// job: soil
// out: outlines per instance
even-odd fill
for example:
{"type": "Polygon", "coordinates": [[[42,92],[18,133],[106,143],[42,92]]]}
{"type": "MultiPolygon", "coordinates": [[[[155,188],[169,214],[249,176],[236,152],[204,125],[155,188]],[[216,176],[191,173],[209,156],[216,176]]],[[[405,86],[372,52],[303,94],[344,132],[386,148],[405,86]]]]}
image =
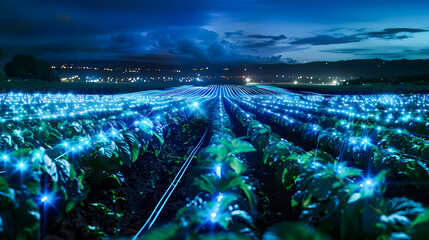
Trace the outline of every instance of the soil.
{"type": "MultiPolygon", "coordinates": [[[[99,239],[104,235],[111,237],[132,236],[137,233],[151,213],[180,168],[192,150],[198,143],[208,126],[207,120],[200,118],[191,118],[176,129],[166,138],[162,150],[157,157],[153,151],[146,152],[129,168],[124,166],[120,171],[124,177],[124,183],[120,185],[112,179],[105,179],[101,184],[97,185],[89,179],[91,190],[84,201],[67,214],[58,216],[45,225],[47,233],[45,239],[99,239]],[[106,215],[103,210],[98,209],[90,203],[102,203],[115,213],[124,215],[120,217],[106,215]],[[114,201],[114,196],[124,198],[125,200],[118,199],[114,201]],[[93,231],[88,231],[88,226],[92,226],[93,231]]],[[[187,187],[192,179],[185,173],[181,183],[177,187],[158,218],[156,224],[166,223],[172,219],[177,211],[187,203],[186,198],[194,197],[187,194],[187,187]]]]}

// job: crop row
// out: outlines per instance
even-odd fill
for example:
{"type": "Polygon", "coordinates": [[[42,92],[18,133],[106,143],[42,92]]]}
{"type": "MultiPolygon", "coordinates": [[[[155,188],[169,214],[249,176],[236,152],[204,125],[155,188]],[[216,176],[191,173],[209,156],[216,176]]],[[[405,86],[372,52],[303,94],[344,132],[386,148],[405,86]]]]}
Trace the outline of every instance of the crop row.
{"type": "MultiPolygon", "coordinates": [[[[86,197],[92,187],[87,178],[96,179],[112,179],[122,185],[123,179],[120,169],[125,166],[129,167],[149,150],[156,155],[161,151],[165,138],[169,136],[173,130],[186,122],[196,109],[191,99],[185,101],[178,99],[149,104],[145,101],[129,101],[127,105],[116,106],[112,109],[105,105],[96,105],[85,102],[78,106],[63,99],[64,106],[60,110],[52,106],[60,104],[53,99],[45,99],[50,102],[46,108],[42,108],[44,112],[53,112],[46,118],[38,113],[37,105],[29,104],[20,107],[16,104],[8,105],[7,110],[16,115],[3,117],[1,125],[2,134],[0,139],[1,159],[4,163],[0,165],[0,218],[1,226],[0,237],[7,239],[38,239],[43,233],[39,230],[47,210],[54,209],[59,213],[68,213],[86,197]],[[164,111],[166,108],[171,109],[169,113],[164,111]],[[60,113],[69,110],[68,114],[60,113]]],[[[120,218],[123,214],[114,212],[99,204],[97,206],[116,218],[120,218]]],[[[14,102],[13,99],[4,103],[14,102]]]]}
{"type": "Polygon", "coordinates": [[[247,152],[254,151],[253,147],[244,141],[235,138],[229,118],[225,111],[222,101],[219,101],[214,107],[214,112],[212,116],[213,121],[210,128],[210,137],[209,146],[200,151],[194,172],[197,176],[194,181],[191,191],[197,192],[196,197],[192,200],[184,207],[178,210],[175,221],[168,225],[163,226],[144,235],[143,239],[159,239],[164,238],[166,231],[172,238],[189,239],[204,239],[210,237],[213,231],[217,231],[217,238],[230,238],[239,239],[245,237],[235,233],[226,233],[232,229],[243,229],[253,226],[250,214],[255,214],[256,198],[253,189],[248,180],[244,175],[246,171],[242,154],[247,152]]]}
{"type": "Polygon", "coordinates": [[[235,102],[229,101],[229,105],[234,115],[243,126],[248,129],[248,135],[256,148],[264,153],[264,162],[272,167],[279,182],[286,190],[295,192],[291,202],[291,207],[301,211],[301,220],[309,224],[313,224],[320,230],[332,236],[343,239],[382,238],[394,238],[411,237],[415,239],[423,239],[425,234],[421,232],[427,223],[421,223],[427,214],[421,204],[403,197],[388,198],[383,196],[388,186],[384,179],[389,170],[383,170],[373,176],[367,174],[367,172],[355,167],[347,166],[347,162],[342,162],[319,150],[313,150],[305,153],[298,147],[272,133],[270,127],[254,119],[254,115],[242,109],[235,102]]]}
{"type": "MultiPolygon", "coordinates": [[[[307,123],[288,115],[283,115],[268,108],[260,108],[247,102],[237,101],[238,104],[248,110],[255,113],[262,119],[280,127],[290,138],[302,143],[310,148],[323,149],[331,153],[335,156],[340,156],[340,160],[345,160],[361,168],[370,170],[376,172],[388,168],[393,172],[412,176],[415,173],[411,169],[418,168],[426,168],[426,162],[429,146],[425,140],[408,134],[404,132],[393,131],[388,129],[383,129],[379,130],[375,133],[369,128],[362,130],[358,135],[354,133],[353,129],[347,128],[335,128],[331,127],[326,129],[316,125],[307,123]],[[411,168],[407,171],[402,171],[407,168],[411,168]]],[[[421,179],[422,175],[417,177],[421,179]]]]}

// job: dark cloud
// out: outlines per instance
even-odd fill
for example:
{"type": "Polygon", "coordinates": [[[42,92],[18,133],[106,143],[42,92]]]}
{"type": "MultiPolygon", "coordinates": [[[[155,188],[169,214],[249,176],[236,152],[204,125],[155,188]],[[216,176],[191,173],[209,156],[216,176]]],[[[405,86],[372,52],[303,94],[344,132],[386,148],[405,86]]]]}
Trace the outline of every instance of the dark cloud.
{"type": "Polygon", "coordinates": [[[295,64],[299,63],[296,59],[290,58],[286,58],[282,60],[284,61],[282,62],[290,64],[295,64]]]}
{"type": "Polygon", "coordinates": [[[224,33],[226,38],[237,37],[242,37],[244,34],[242,30],[238,30],[240,31],[230,32],[226,32],[224,33]]]}
{"type": "MultiPolygon", "coordinates": [[[[348,35],[342,35],[337,32],[336,34],[340,36],[334,36],[335,32],[333,31],[336,29],[327,30],[333,34],[330,35],[326,34],[322,34],[311,37],[305,38],[301,38],[294,41],[290,42],[290,44],[297,45],[325,45],[340,44],[358,42],[365,40],[365,39],[374,38],[390,40],[399,40],[404,39],[411,38],[410,34],[417,33],[425,32],[429,31],[424,29],[408,28],[387,28],[380,31],[368,32],[364,29],[355,30],[359,33],[348,35]]],[[[346,29],[340,28],[336,30],[346,31],[346,29]]]]}
{"type": "Polygon", "coordinates": [[[360,56],[364,56],[367,58],[374,58],[393,59],[402,59],[407,58],[408,54],[399,52],[373,52],[369,53],[358,53],[354,55],[360,56]]]}
{"type": "Polygon", "coordinates": [[[72,35],[105,34],[109,32],[146,30],[166,26],[193,26],[197,22],[202,25],[208,22],[212,18],[210,14],[214,6],[213,2],[206,0],[196,1],[186,1],[164,0],[152,1],[130,0],[125,1],[111,0],[71,0],[55,1],[51,0],[41,1],[22,0],[18,1],[12,0],[2,0],[0,3],[0,36],[15,36],[19,37],[72,35]]]}
{"type": "Polygon", "coordinates": [[[281,63],[283,62],[282,57],[282,55],[276,55],[278,56],[273,56],[269,58],[268,62],[273,63],[281,63]]]}
{"type": "Polygon", "coordinates": [[[341,48],[339,49],[334,49],[322,50],[321,52],[337,53],[341,53],[348,54],[352,53],[352,54],[356,53],[369,51],[371,49],[359,48],[341,48]]]}
{"type": "Polygon", "coordinates": [[[137,43],[141,42],[146,38],[140,33],[122,33],[120,34],[116,34],[111,36],[111,40],[112,42],[117,44],[132,43],[137,43]]]}
{"type": "MultiPolygon", "coordinates": [[[[122,1],[116,0],[46,0],[42,1],[26,0],[0,0],[0,43],[6,54],[5,58],[18,53],[28,53],[51,60],[72,59],[119,59],[145,61],[193,62],[274,61],[288,61],[284,58],[278,56],[298,51],[314,52],[311,48],[318,45],[330,45],[359,42],[368,39],[397,40],[411,38],[416,34],[429,31],[421,28],[392,28],[368,30],[366,25],[360,24],[364,29],[336,28],[351,23],[369,22],[394,17],[393,11],[413,18],[427,15],[425,11],[429,5],[429,1],[417,0],[412,3],[402,3],[385,0],[365,0],[344,4],[339,0],[324,2],[317,1],[247,0],[226,1],[198,0],[159,0],[155,1],[133,0],[122,1]],[[315,34],[307,38],[295,38],[285,37],[294,32],[315,34]],[[315,24],[321,26],[325,24],[329,29],[310,33],[315,24]],[[419,7],[407,13],[408,6],[413,4],[419,7]],[[206,26],[216,31],[210,31],[200,26],[206,26]]],[[[338,50],[332,53],[355,54],[350,50],[338,50]]],[[[415,24],[405,21],[400,24],[415,24]]]]}
{"type": "Polygon", "coordinates": [[[280,35],[276,36],[266,35],[255,34],[253,35],[249,35],[245,36],[248,38],[263,39],[270,39],[274,41],[276,41],[283,40],[287,38],[285,35],[280,35]]]}
{"type": "Polygon", "coordinates": [[[210,58],[215,59],[216,59],[227,56],[235,53],[235,46],[228,41],[224,40],[221,41],[218,41],[211,44],[207,49],[208,54],[210,58]]]}
{"type": "Polygon", "coordinates": [[[297,45],[301,45],[305,44],[312,45],[324,45],[339,44],[346,43],[359,42],[361,39],[355,36],[347,36],[337,37],[329,35],[319,35],[313,37],[303,38],[293,41],[289,44],[297,45]]]}
{"type": "Polygon", "coordinates": [[[228,62],[226,63],[237,62],[253,62],[261,59],[251,55],[236,44],[221,38],[216,32],[207,30],[203,28],[193,27],[173,27],[171,28],[161,28],[143,33],[127,33],[115,34],[110,37],[111,46],[111,51],[119,54],[121,58],[127,58],[127,60],[142,60],[167,61],[171,63],[190,63],[194,62],[215,63],[228,62]],[[147,59],[145,56],[149,56],[147,59]]]}
{"type": "Polygon", "coordinates": [[[273,63],[282,63],[293,64],[297,64],[298,62],[297,60],[290,58],[283,58],[282,55],[276,55],[278,56],[273,56],[268,59],[268,62],[273,63]]]}
{"type": "Polygon", "coordinates": [[[208,58],[207,57],[204,50],[198,45],[194,41],[190,40],[181,40],[177,42],[176,49],[180,52],[184,54],[189,54],[199,60],[205,60],[208,58]]]}
{"type": "Polygon", "coordinates": [[[425,29],[411,28],[387,28],[381,31],[363,33],[362,35],[374,38],[389,39],[402,39],[409,38],[409,36],[405,35],[398,35],[396,34],[403,33],[416,33],[425,32],[429,31],[425,29]]]}
{"type": "Polygon", "coordinates": [[[429,48],[426,48],[419,50],[419,53],[427,56],[429,55],[429,48]]]}
{"type": "Polygon", "coordinates": [[[113,51],[118,50],[125,48],[135,49],[146,43],[147,41],[146,37],[141,33],[122,33],[118,34],[112,35],[110,39],[111,41],[110,49],[113,51]]]}
{"type": "Polygon", "coordinates": [[[245,48],[251,48],[249,49],[256,48],[265,48],[269,47],[274,46],[276,45],[276,41],[272,40],[268,40],[264,41],[244,41],[240,42],[240,47],[245,48]]]}
{"type": "Polygon", "coordinates": [[[177,58],[173,55],[161,54],[135,54],[133,55],[121,55],[117,56],[118,59],[130,61],[144,62],[157,63],[176,63],[177,58]]]}

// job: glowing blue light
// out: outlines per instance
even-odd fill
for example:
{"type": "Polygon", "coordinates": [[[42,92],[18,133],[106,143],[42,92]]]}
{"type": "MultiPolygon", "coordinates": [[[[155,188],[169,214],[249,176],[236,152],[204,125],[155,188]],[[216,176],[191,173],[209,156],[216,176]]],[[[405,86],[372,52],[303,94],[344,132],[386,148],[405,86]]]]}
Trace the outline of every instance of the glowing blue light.
{"type": "Polygon", "coordinates": [[[371,180],[367,180],[366,179],[365,184],[370,185],[371,185],[372,181],[371,183],[371,180]]]}
{"type": "Polygon", "coordinates": [[[24,166],[24,163],[20,162],[22,163],[19,163],[19,167],[22,168],[24,168],[25,164],[24,166]]]}
{"type": "Polygon", "coordinates": [[[219,177],[220,179],[221,175],[221,168],[222,167],[218,166],[216,168],[216,173],[217,177],[219,177]]]}
{"type": "Polygon", "coordinates": [[[47,196],[44,196],[41,198],[41,202],[44,202],[48,200],[48,197],[47,196]]]}

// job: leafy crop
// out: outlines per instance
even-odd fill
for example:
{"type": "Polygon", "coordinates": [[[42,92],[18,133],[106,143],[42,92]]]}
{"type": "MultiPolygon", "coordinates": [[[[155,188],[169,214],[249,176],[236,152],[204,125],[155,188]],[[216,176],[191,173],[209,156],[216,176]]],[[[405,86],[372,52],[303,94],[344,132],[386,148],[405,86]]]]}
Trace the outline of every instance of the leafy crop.
{"type": "MultiPolygon", "coordinates": [[[[118,95],[26,94],[7,93],[1,96],[0,128],[0,239],[38,239],[44,237],[43,226],[51,215],[58,219],[67,218],[84,206],[112,222],[120,222],[130,214],[120,207],[126,205],[135,206],[134,199],[124,195],[116,187],[130,187],[128,172],[143,171],[141,176],[151,176],[147,185],[156,190],[162,178],[156,170],[141,169],[148,155],[152,159],[170,155],[165,163],[159,163],[165,174],[166,181],[173,179],[185,156],[175,156],[174,152],[195,153],[193,144],[198,136],[187,138],[173,146],[168,145],[178,132],[192,135],[195,131],[192,119],[202,116],[205,124],[209,120],[208,139],[192,163],[185,161],[192,169],[186,180],[173,185],[187,183],[186,199],[176,199],[182,206],[171,221],[161,223],[143,235],[142,239],[333,239],[426,239],[428,235],[429,125],[428,109],[429,99],[427,95],[372,95],[326,96],[314,94],[286,93],[275,88],[216,86],[197,88],[187,86],[170,90],[118,95]],[[106,187],[104,201],[87,199],[100,186],[106,187]],[[281,203],[272,197],[276,192],[283,197],[281,203]],[[258,166],[268,170],[262,178],[258,166]],[[282,205],[271,211],[271,202],[282,205]],[[260,182],[269,178],[271,183],[260,182]],[[271,222],[278,218],[282,222],[271,222]]],[[[123,234],[116,226],[110,231],[92,222],[85,229],[96,239],[108,238],[108,234],[123,234]]],[[[198,128],[205,129],[206,125],[200,124],[198,128]]]]}

